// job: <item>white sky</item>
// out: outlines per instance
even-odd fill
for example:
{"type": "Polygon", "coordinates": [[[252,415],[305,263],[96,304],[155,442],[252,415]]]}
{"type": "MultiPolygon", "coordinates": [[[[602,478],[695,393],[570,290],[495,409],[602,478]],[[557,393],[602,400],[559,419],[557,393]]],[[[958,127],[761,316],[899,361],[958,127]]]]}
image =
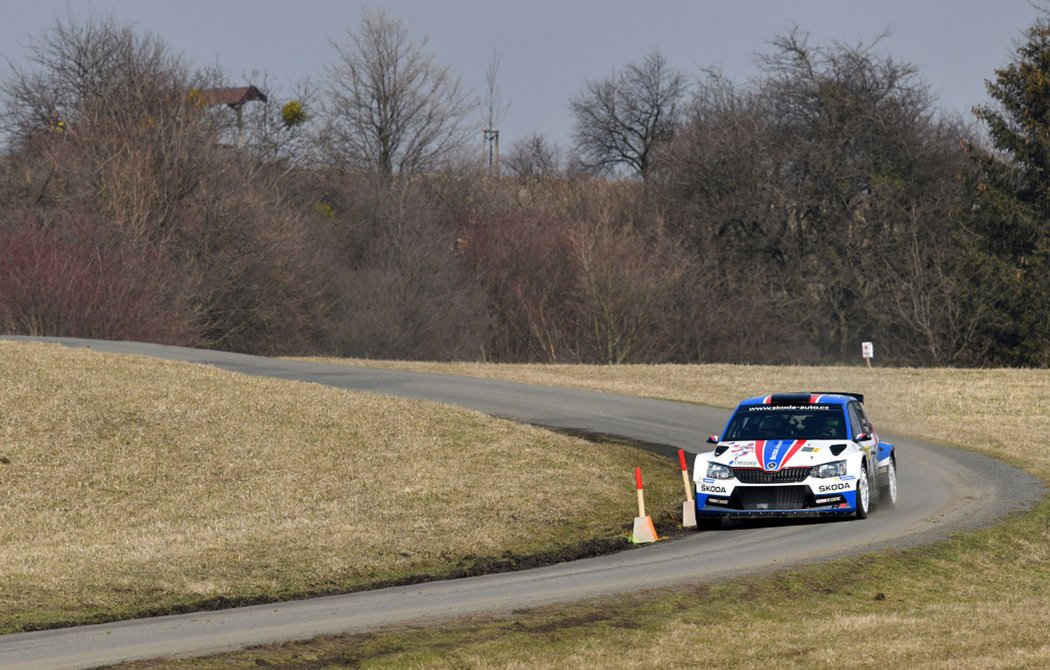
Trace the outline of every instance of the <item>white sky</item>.
{"type": "Polygon", "coordinates": [[[566,146],[570,141],[572,121],[566,104],[586,80],[605,76],[656,47],[688,74],[714,65],[739,83],[755,73],[754,54],[767,50],[768,40],[797,26],[811,34],[811,44],[869,41],[889,27],[894,33],[881,43],[880,50],[917,66],[946,111],[963,113],[987,99],[983,83],[1011,59],[1016,41],[1041,11],[1027,0],[656,0],[628,2],[624,0],[388,0],[381,2],[341,0],[0,0],[0,55],[18,64],[29,36],[46,31],[67,9],[80,16],[99,12],[162,36],[175,50],[198,64],[220,64],[234,83],[242,83],[242,74],[256,70],[269,73],[271,83],[289,92],[293,83],[307,77],[319,81],[335,55],[329,40],[339,40],[356,27],[363,7],[381,7],[393,16],[405,19],[415,36],[429,36],[429,46],[438,63],[450,67],[477,96],[484,92],[484,74],[492,51],[501,54],[500,85],[510,108],[500,128],[504,146],[535,130],[566,146]]]}

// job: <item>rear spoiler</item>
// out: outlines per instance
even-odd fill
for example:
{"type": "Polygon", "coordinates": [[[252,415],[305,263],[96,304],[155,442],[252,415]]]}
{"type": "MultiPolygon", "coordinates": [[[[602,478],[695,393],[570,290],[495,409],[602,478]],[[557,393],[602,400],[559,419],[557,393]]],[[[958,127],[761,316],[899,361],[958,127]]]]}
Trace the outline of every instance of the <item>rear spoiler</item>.
{"type": "Polygon", "coordinates": [[[782,404],[801,405],[810,404],[810,399],[815,396],[826,395],[834,395],[851,397],[862,403],[864,402],[864,396],[859,393],[835,391],[834,392],[822,391],[817,392],[800,392],[773,394],[770,399],[771,404],[782,404]]]}

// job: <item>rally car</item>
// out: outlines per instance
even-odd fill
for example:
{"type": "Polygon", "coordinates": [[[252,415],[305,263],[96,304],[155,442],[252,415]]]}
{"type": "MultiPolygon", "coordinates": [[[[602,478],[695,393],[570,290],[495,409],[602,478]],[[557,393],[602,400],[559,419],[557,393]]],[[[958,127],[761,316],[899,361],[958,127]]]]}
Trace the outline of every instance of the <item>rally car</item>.
{"type": "Polygon", "coordinates": [[[894,445],[880,441],[863,407],[863,395],[838,391],[776,394],[742,400],[728,422],[721,436],[713,436],[707,440],[716,446],[712,452],[698,454],[694,463],[697,521],[700,528],[716,528],[726,518],[844,515],[865,519],[874,503],[893,507],[897,498],[896,459],[894,445]]]}

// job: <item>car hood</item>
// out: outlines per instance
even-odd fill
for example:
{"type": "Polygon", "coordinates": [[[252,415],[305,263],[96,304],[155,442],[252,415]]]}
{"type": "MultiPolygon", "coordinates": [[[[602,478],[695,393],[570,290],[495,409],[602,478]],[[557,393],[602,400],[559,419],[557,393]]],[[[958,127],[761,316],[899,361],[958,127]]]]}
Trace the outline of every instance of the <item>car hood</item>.
{"type": "Polygon", "coordinates": [[[725,465],[744,468],[760,468],[766,471],[777,471],[790,467],[806,467],[837,459],[830,450],[830,446],[848,444],[846,440],[789,440],[768,440],[720,442],[714,453],[708,460],[725,465]]]}

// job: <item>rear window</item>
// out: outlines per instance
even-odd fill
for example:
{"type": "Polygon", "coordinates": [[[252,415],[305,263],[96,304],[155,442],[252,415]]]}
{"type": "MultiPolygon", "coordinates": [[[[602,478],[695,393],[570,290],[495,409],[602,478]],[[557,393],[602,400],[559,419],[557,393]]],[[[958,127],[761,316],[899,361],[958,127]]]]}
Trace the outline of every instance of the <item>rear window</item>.
{"type": "Polygon", "coordinates": [[[729,441],[791,439],[847,439],[842,405],[815,404],[817,405],[749,405],[738,408],[727,428],[723,439],[729,441]]]}

